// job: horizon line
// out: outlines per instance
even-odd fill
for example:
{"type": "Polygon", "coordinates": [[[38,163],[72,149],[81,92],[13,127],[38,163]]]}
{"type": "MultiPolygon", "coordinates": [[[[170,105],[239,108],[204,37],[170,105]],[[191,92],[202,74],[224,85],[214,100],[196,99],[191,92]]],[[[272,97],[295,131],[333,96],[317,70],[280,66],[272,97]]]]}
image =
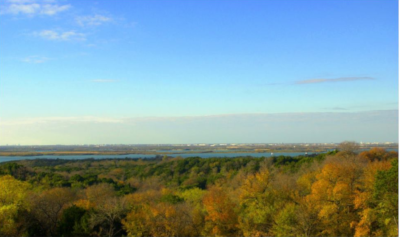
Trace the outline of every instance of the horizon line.
{"type": "Polygon", "coordinates": [[[207,143],[203,142],[193,143],[105,143],[75,144],[20,144],[0,144],[0,146],[92,146],[105,145],[109,146],[122,145],[132,146],[133,145],[218,145],[239,145],[262,144],[275,144],[273,145],[280,144],[339,144],[345,142],[353,142],[364,145],[365,144],[371,145],[376,144],[398,144],[398,141],[395,142],[391,141],[380,142],[374,141],[373,142],[369,141],[360,141],[362,142],[345,140],[340,142],[262,142],[253,142],[255,143],[250,142],[246,143],[234,142],[225,142],[207,143]]]}

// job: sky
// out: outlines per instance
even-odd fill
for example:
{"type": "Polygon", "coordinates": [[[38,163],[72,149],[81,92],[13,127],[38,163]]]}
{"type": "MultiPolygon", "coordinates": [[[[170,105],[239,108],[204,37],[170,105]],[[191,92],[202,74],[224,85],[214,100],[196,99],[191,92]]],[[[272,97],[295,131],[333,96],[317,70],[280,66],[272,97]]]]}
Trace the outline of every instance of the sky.
{"type": "Polygon", "coordinates": [[[47,144],[241,143],[302,142],[339,142],[347,140],[362,142],[398,142],[398,0],[392,0],[323,0],[263,0],[175,1],[75,0],[0,0],[0,144],[42,145],[47,144]]]}

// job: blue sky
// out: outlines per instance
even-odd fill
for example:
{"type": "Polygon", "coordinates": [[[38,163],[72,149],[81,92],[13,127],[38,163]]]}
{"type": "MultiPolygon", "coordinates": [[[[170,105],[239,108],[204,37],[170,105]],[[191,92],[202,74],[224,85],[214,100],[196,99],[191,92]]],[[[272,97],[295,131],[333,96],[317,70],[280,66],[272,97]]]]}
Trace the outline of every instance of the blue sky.
{"type": "Polygon", "coordinates": [[[345,140],[368,141],[398,141],[398,3],[394,0],[364,0],[340,1],[334,0],[228,1],[136,1],[0,0],[0,128],[6,136],[1,136],[0,144],[152,143],[241,142],[339,142],[345,140]],[[271,120],[272,115],[284,122],[277,123],[271,120]]]}

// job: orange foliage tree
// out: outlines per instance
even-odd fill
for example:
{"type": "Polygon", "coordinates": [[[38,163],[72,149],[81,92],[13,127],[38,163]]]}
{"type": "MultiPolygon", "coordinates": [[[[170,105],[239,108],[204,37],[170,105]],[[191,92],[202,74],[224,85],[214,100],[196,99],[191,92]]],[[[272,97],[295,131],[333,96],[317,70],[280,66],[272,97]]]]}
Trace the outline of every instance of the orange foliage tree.
{"type": "Polygon", "coordinates": [[[206,211],[204,233],[205,235],[226,236],[236,236],[241,235],[239,231],[238,224],[238,218],[237,214],[235,210],[236,204],[231,201],[228,194],[225,190],[220,187],[212,187],[204,196],[203,200],[203,204],[206,211]]]}
{"type": "Polygon", "coordinates": [[[357,163],[353,162],[338,162],[326,164],[323,168],[320,173],[316,175],[317,181],[312,185],[311,194],[307,196],[308,201],[314,203],[316,207],[319,211],[318,216],[321,222],[322,235],[339,236],[350,236],[354,234],[350,224],[358,218],[354,207],[354,201],[356,194],[356,190],[361,187],[360,179],[361,175],[360,169],[357,163]]]}

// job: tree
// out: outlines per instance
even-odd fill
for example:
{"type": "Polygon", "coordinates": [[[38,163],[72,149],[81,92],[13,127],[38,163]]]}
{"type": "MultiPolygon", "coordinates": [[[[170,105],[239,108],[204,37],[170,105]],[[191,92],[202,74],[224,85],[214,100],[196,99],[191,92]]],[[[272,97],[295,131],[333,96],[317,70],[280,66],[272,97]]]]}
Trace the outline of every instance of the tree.
{"type": "Polygon", "coordinates": [[[308,201],[313,203],[320,210],[318,216],[323,230],[321,234],[333,236],[349,236],[354,234],[350,224],[357,219],[356,211],[354,209],[354,201],[356,190],[360,188],[361,184],[361,171],[359,165],[353,162],[348,162],[336,163],[338,162],[325,165],[321,171],[316,177],[317,179],[312,186],[311,194],[307,196],[308,201]]]}
{"type": "Polygon", "coordinates": [[[89,222],[92,229],[98,229],[97,234],[100,236],[105,236],[112,237],[119,233],[123,231],[121,222],[122,218],[126,215],[127,211],[127,205],[126,200],[120,197],[110,197],[108,198],[97,202],[96,208],[93,211],[90,216],[89,222]]]}
{"type": "Polygon", "coordinates": [[[128,236],[151,236],[151,230],[149,224],[151,224],[150,220],[152,219],[151,215],[150,206],[154,205],[154,201],[161,199],[161,192],[153,189],[148,189],[144,191],[131,194],[125,196],[125,200],[127,201],[130,211],[122,222],[124,228],[128,234],[128,236]]]}
{"type": "Polygon", "coordinates": [[[296,204],[295,212],[296,216],[296,228],[298,236],[316,236],[321,233],[323,227],[322,226],[321,221],[319,217],[319,213],[320,211],[319,206],[315,205],[315,202],[307,196],[303,196],[295,195],[294,200],[296,204]]]}
{"type": "Polygon", "coordinates": [[[297,229],[298,224],[297,217],[296,206],[294,203],[290,203],[284,207],[279,213],[276,217],[274,223],[272,230],[274,234],[274,236],[297,236],[301,234],[297,229]]]}
{"type": "Polygon", "coordinates": [[[362,159],[372,162],[373,161],[381,161],[388,160],[392,158],[397,158],[398,156],[397,152],[388,152],[384,149],[382,148],[378,148],[374,147],[376,148],[372,148],[368,151],[361,152],[359,155],[362,159]]]}
{"type": "Polygon", "coordinates": [[[373,196],[377,204],[377,213],[379,217],[384,235],[393,236],[398,234],[398,159],[393,159],[391,163],[392,167],[388,170],[378,171],[375,179],[373,196]]]}
{"type": "Polygon", "coordinates": [[[376,175],[379,170],[386,170],[390,168],[390,163],[387,161],[382,162],[377,161],[373,162],[369,162],[363,171],[362,185],[361,189],[356,191],[355,200],[354,198],[355,209],[358,210],[359,220],[351,224],[355,229],[355,236],[374,236],[379,229],[378,222],[378,217],[374,208],[374,202],[373,198],[374,186],[376,175]]]}
{"type": "Polygon", "coordinates": [[[26,180],[29,174],[29,172],[26,167],[23,166],[13,162],[11,163],[2,164],[0,167],[0,175],[10,175],[17,179],[22,180],[26,180]]]}
{"type": "Polygon", "coordinates": [[[227,236],[236,236],[241,235],[238,228],[238,219],[237,215],[235,211],[236,205],[230,199],[227,193],[222,188],[213,186],[204,196],[203,199],[203,204],[206,211],[205,222],[205,235],[227,236]]]}
{"type": "Polygon", "coordinates": [[[114,188],[111,184],[105,183],[100,183],[102,184],[98,184],[91,186],[87,187],[84,191],[84,198],[79,200],[74,203],[78,206],[88,210],[89,209],[93,207],[95,207],[100,203],[101,203],[110,198],[115,197],[116,194],[114,188]]]}
{"type": "Polygon", "coordinates": [[[352,141],[345,141],[341,143],[338,146],[339,151],[342,152],[350,153],[354,153],[359,149],[359,145],[356,142],[352,141]]]}
{"type": "Polygon", "coordinates": [[[62,215],[58,224],[58,235],[63,236],[85,236],[89,234],[88,218],[89,218],[88,212],[84,209],[73,205],[72,206],[67,208],[63,211],[62,215]]]}
{"type": "MultiPolygon", "coordinates": [[[[193,211],[192,206],[187,203],[178,202],[160,201],[140,198],[136,199],[135,203],[132,207],[131,211],[122,222],[129,236],[200,236],[200,228],[198,228],[198,223],[196,219],[197,217],[193,211]],[[143,200],[143,202],[136,202],[139,200],[143,200]]],[[[139,194],[134,194],[130,196],[139,196],[139,194]]]]}
{"type": "Polygon", "coordinates": [[[17,180],[8,174],[4,176],[0,176],[0,235],[9,236],[18,236],[23,235],[26,230],[19,221],[20,214],[29,208],[28,204],[26,200],[27,195],[29,187],[27,183],[17,180]]]}
{"type": "Polygon", "coordinates": [[[62,212],[68,205],[74,201],[75,197],[73,192],[68,188],[52,188],[54,189],[46,190],[39,194],[34,196],[32,202],[33,202],[32,211],[35,217],[43,230],[47,235],[51,236],[55,236],[57,232],[57,226],[60,220],[62,212]]]}
{"type": "Polygon", "coordinates": [[[345,158],[346,159],[353,159],[356,157],[356,153],[359,149],[359,145],[355,142],[350,141],[346,141],[341,143],[340,143],[338,147],[339,151],[336,155],[336,156],[345,158]]]}
{"type": "Polygon", "coordinates": [[[270,234],[273,223],[274,216],[279,209],[281,204],[276,196],[276,192],[271,188],[271,178],[268,170],[265,169],[254,174],[249,174],[243,182],[242,186],[240,188],[240,199],[239,224],[244,236],[262,236],[270,234]]]}

